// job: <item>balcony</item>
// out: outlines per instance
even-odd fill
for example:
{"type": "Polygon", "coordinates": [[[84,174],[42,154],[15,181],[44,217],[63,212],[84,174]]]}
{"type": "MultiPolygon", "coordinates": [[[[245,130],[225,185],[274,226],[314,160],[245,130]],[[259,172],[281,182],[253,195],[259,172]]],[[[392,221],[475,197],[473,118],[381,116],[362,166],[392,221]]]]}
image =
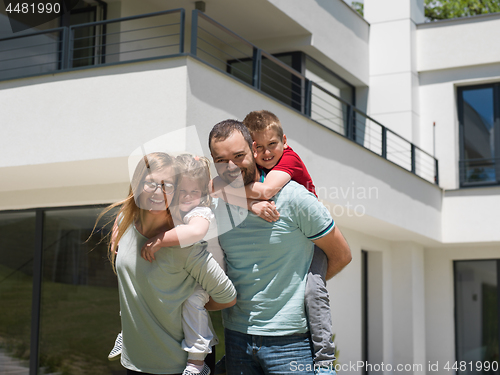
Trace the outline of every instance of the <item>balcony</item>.
{"type": "Polygon", "coordinates": [[[181,56],[190,56],[240,81],[272,99],[276,100],[319,124],[396,165],[434,184],[439,184],[438,162],[434,157],[400,136],[358,109],[326,80],[314,74],[306,76],[271,54],[259,48],[199,11],[193,11],[190,43],[185,42],[185,12],[183,8],[161,12],[59,28],[0,39],[0,81],[135,62],[181,56]],[[189,52],[184,52],[185,43],[189,48],[189,52]]]}

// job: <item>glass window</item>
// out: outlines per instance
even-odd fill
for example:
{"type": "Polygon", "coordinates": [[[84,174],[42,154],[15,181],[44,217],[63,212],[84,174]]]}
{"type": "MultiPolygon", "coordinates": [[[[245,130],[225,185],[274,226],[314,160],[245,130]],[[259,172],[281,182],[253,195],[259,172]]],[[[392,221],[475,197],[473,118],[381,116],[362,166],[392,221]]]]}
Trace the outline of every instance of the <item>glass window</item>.
{"type": "MultiPolygon", "coordinates": [[[[11,357],[22,360],[20,365],[28,368],[30,346],[33,273],[33,264],[35,244],[35,212],[17,212],[15,213],[0,213],[0,220],[0,343],[0,350],[5,351],[11,357]]],[[[2,369],[0,364],[0,374],[2,369]]]]}
{"type": "MultiPolygon", "coordinates": [[[[354,87],[342,79],[318,62],[301,52],[288,52],[273,55],[278,59],[315,83],[312,89],[311,118],[330,127],[341,134],[345,134],[344,128],[347,120],[347,104],[353,104],[354,92],[354,87]],[[343,103],[328,93],[332,93],[347,103],[343,103]]],[[[304,80],[296,76],[272,61],[263,57],[261,68],[261,90],[285,104],[302,112],[305,112],[305,93],[304,80]]],[[[252,85],[252,60],[248,58],[236,60],[229,60],[227,70],[231,74],[247,83],[252,85]]]]}
{"type": "Polygon", "coordinates": [[[310,79],[330,92],[336,95],[348,103],[353,104],[354,87],[339,77],[321,64],[308,56],[306,58],[306,78],[310,79]]]}
{"type": "MultiPolygon", "coordinates": [[[[262,91],[282,102],[287,105],[300,111],[303,109],[303,102],[302,98],[303,94],[302,80],[274,62],[267,58],[263,57],[261,65],[261,82],[260,87],[262,91]]],[[[245,59],[233,60],[228,61],[228,72],[236,77],[249,84],[252,84],[252,60],[246,57],[245,59]]],[[[273,55],[279,60],[301,73],[302,67],[302,53],[297,52],[273,55]]]]}
{"type": "MultiPolygon", "coordinates": [[[[261,90],[269,95],[274,97],[287,105],[300,111],[302,110],[302,80],[296,76],[267,58],[263,58],[262,60],[261,73],[261,90]]],[[[294,62],[301,56],[296,53],[292,54],[284,54],[276,55],[275,57],[284,63],[300,72],[300,62],[298,65],[294,62]]]]}
{"type": "Polygon", "coordinates": [[[461,142],[461,158],[460,165],[461,181],[462,185],[480,184],[489,183],[497,183],[499,179],[498,162],[498,150],[500,146],[498,125],[494,125],[499,116],[498,111],[495,107],[499,106],[500,100],[497,93],[498,91],[498,85],[484,85],[480,86],[468,87],[459,89],[459,111],[461,142]]]}
{"type": "Polygon", "coordinates": [[[121,330],[117,281],[107,257],[107,241],[103,240],[107,232],[98,232],[89,239],[97,216],[103,208],[76,208],[72,209],[49,210],[45,214],[43,237],[43,273],[41,307],[39,360],[47,373],[102,374],[115,374],[126,373],[118,361],[110,362],[107,358],[108,353],[112,349],[116,336],[121,330]]]}
{"type": "MultiPolygon", "coordinates": [[[[495,361],[499,362],[499,339],[498,312],[499,293],[498,284],[499,260],[482,260],[478,261],[455,261],[455,294],[456,316],[456,343],[457,361],[474,362],[479,361],[483,363],[495,361]]],[[[500,373],[497,371],[489,371],[468,366],[465,375],[472,374],[489,374],[500,373]]]]}
{"type": "MultiPolygon", "coordinates": [[[[0,375],[6,371],[5,366],[15,365],[25,368],[28,374],[30,365],[35,365],[36,361],[30,361],[32,309],[32,300],[41,300],[38,354],[38,373],[119,375],[127,373],[118,360],[110,362],[107,357],[121,328],[119,300],[116,277],[107,256],[107,236],[111,228],[111,222],[103,232],[98,230],[89,238],[98,215],[103,207],[86,207],[82,208],[63,208],[43,210],[43,231],[36,227],[36,211],[0,212],[0,353],[9,359],[8,364],[0,363],[0,375]],[[33,296],[34,255],[37,248],[43,248],[41,269],[42,273],[41,295],[33,296]],[[40,230],[42,243],[38,243],[35,234],[40,230]]],[[[211,313],[213,324],[221,342],[216,351],[217,360],[224,355],[224,339],[221,315],[219,311],[211,313]]],[[[99,227],[112,220],[110,215],[101,220],[99,227]]]]}
{"type": "MultiPolygon", "coordinates": [[[[92,27],[78,28],[74,29],[74,39],[72,61],[72,67],[80,67],[94,64],[94,60],[96,37],[96,26],[92,27]]],[[[88,6],[84,8],[73,9],[69,15],[69,24],[74,25],[95,22],[97,15],[97,7],[88,6]]]]}
{"type": "Polygon", "coordinates": [[[232,75],[246,83],[252,86],[252,77],[253,73],[252,71],[253,67],[252,64],[252,60],[248,58],[243,58],[245,59],[233,60],[228,61],[227,72],[232,75]]]}
{"type": "MultiPolygon", "coordinates": [[[[348,113],[349,111],[348,104],[353,104],[353,96],[354,88],[319,63],[307,56],[306,61],[306,69],[305,74],[308,79],[314,82],[311,94],[311,118],[317,121],[335,131],[343,135],[347,134],[346,130],[348,121],[348,113]],[[338,100],[335,96],[336,96],[344,101],[338,100]]],[[[360,138],[364,132],[364,122],[358,131],[360,138]]]]}

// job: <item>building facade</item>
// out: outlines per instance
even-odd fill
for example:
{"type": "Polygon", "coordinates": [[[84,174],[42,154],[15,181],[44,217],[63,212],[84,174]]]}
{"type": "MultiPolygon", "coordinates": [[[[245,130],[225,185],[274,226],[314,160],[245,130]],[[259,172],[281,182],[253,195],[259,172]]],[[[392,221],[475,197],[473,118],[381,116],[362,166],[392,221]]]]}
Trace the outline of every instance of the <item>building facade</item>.
{"type": "Polygon", "coordinates": [[[500,13],[438,22],[425,22],[423,0],[364,0],[364,18],[341,0],[168,1],[82,1],[60,18],[15,34],[4,9],[0,9],[0,296],[0,348],[14,358],[21,358],[31,373],[120,373],[120,365],[107,362],[106,356],[120,327],[116,281],[106,256],[105,229],[90,237],[98,213],[108,204],[122,199],[128,192],[129,156],[142,146],[161,139],[173,150],[195,150],[208,156],[207,135],[214,124],[226,118],[242,119],[251,110],[268,109],[281,119],[288,141],[306,163],[323,203],[328,207],[352,248],[353,262],[328,283],[341,371],[356,373],[449,373],[455,371],[498,373],[499,339],[500,218],[496,212],[500,206],[500,45],[500,13]]]}

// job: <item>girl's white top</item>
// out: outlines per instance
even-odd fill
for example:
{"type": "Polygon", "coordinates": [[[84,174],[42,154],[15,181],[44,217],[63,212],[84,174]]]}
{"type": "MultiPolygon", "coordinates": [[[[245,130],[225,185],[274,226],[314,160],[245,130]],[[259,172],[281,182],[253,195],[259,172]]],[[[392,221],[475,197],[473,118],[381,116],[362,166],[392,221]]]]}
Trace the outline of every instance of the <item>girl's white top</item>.
{"type": "Polygon", "coordinates": [[[216,222],[215,217],[212,211],[209,207],[205,207],[197,206],[190,211],[184,216],[183,220],[184,224],[188,224],[191,218],[196,217],[203,217],[210,222],[209,229],[207,233],[204,237],[204,239],[208,244],[207,250],[212,254],[214,258],[219,264],[224,271],[226,271],[226,265],[224,259],[224,254],[222,249],[219,244],[218,237],[217,226],[216,222]]]}

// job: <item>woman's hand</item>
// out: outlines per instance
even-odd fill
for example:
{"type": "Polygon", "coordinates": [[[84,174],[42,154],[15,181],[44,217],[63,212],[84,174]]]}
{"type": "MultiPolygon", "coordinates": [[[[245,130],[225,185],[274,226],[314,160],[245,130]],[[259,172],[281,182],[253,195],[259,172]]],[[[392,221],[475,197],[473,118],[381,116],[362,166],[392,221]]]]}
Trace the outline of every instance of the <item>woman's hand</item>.
{"type": "Polygon", "coordinates": [[[154,255],[162,246],[160,245],[161,241],[161,240],[157,238],[153,238],[153,239],[148,240],[143,246],[141,250],[141,257],[146,260],[150,262],[150,263],[155,260],[155,256],[154,255]]]}
{"type": "Polygon", "coordinates": [[[273,222],[278,220],[280,216],[273,201],[255,201],[251,206],[251,211],[256,215],[269,222],[273,222]]]}

